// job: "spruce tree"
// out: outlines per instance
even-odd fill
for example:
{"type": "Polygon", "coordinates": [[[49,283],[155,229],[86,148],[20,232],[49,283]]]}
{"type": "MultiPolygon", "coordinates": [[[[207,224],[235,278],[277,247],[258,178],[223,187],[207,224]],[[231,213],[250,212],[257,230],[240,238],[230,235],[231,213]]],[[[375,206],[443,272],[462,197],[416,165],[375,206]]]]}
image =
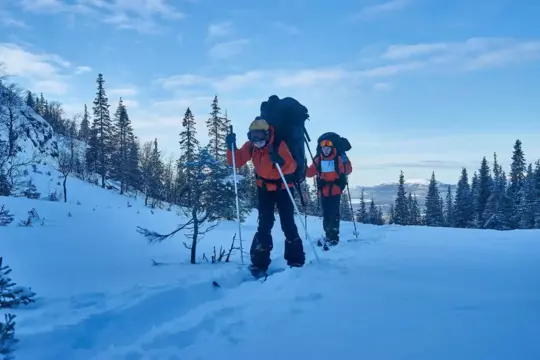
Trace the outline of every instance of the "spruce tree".
{"type": "Polygon", "coordinates": [[[163,195],[164,193],[163,181],[164,171],[164,164],[163,166],[161,151],[159,150],[157,138],[154,139],[152,151],[150,157],[150,166],[149,189],[149,195],[153,200],[152,207],[155,207],[158,203],[164,199],[163,195]]]}
{"type": "Polygon", "coordinates": [[[472,195],[471,188],[468,181],[468,176],[466,168],[462,168],[462,174],[458,183],[455,199],[454,214],[455,227],[461,228],[472,227],[473,223],[474,212],[473,201],[472,195]]]}
{"type": "Polygon", "coordinates": [[[408,225],[420,225],[422,221],[421,220],[421,215],[419,206],[416,195],[409,193],[407,201],[409,217],[408,225]]]}
{"type": "Polygon", "coordinates": [[[365,198],[364,189],[361,190],[360,201],[360,206],[357,212],[357,220],[360,224],[361,223],[367,224],[369,221],[365,200],[365,198]]]}
{"type": "Polygon", "coordinates": [[[409,217],[406,194],[404,185],[405,183],[403,171],[402,170],[400,174],[397,195],[395,202],[394,212],[394,216],[393,220],[395,224],[402,225],[407,225],[409,217]]]}
{"type": "Polygon", "coordinates": [[[496,154],[494,154],[493,171],[493,177],[494,183],[484,213],[485,222],[480,227],[484,228],[502,230],[510,229],[511,205],[511,201],[508,197],[506,191],[506,176],[502,168],[498,163],[496,154]]]}
{"type": "Polygon", "coordinates": [[[510,226],[514,229],[518,227],[520,220],[519,216],[520,212],[519,210],[521,206],[521,197],[520,192],[523,186],[526,172],[526,163],[521,141],[517,139],[514,145],[514,149],[512,158],[510,178],[510,183],[508,189],[508,196],[511,200],[511,211],[510,226]]]}
{"type": "Polygon", "coordinates": [[[453,227],[455,222],[454,219],[454,209],[453,196],[451,188],[451,185],[448,185],[445,204],[445,211],[444,215],[445,221],[445,225],[448,227],[453,227]]]}
{"type": "Polygon", "coordinates": [[[425,203],[426,211],[425,222],[427,226],[442,226],[444,223],[443,212],[441,207],[441,203],[439,191],[434,172],[433,171],[430,181],[427,194],[425,203]]]}
{"type": "Polygon", "coordinates": [[[32,95],[31,91],[27,91],[26,104],[26,105],[35,110],[36,106],[35,100],[33,94],[32,95]]]}
{"type": "Polygon", "coordinates": [[[373,225],[383,225],[384,221],[382,217],[382,213],[380,209],[376,206],[374,198],[372,196],[370,205],[367,216],[369,220],[369,223],[373,225]]]}
{"type": "Polygon", "coordinates": [[[112,123],[110,117],[108,99],[105,92],[103,75],[99,73],[97,80],[97,88],[96,97],[93,103],[94,120],[92,126],[87,157],[88,162],[95,164],[95,170],[101,177],[101,186],[105,189],[105,181],[111,170],[111,161],[113,149],[112,123]]]}
{"type": "Polygon", "coordinates": [[[493,179],[492,179],[488,162],[484,156],[480,166],[478,178],[477,189],[475,195],[475,207],[476,217],[479,224],[485,223],[484,212],[493,187],[493,179]]]}
{"type": "Polygon", "coordinates": [[[531,163],[530,165],[529,163],[520,193],[520,206],[518,210],[518,214],[520,221],[518,225],[519,229],[530,229],[534,228],[535,222],[535,215],[537,196],[536,198],[535,178],[535,174],[531,163]]]}
{"type": "Polygon", "coordinates": [[[395,223],[394,219],[395,215],[394,204],[391,204],[390,206],[389,213],[388,224],[393,224],[395,223]]]}
{"type": "Polygon", "coordinates": [[[131,188],[136,189],[140,189],[141,181],[141,173],[139,165],[140,161],[140,155],[139,157],[140,150],[140,146],[137,138],[134,134],[130,134],[129,138],[128,147],[128,163],[127,167],[128,171],[128,181],[126,187],[127,191],[131,188]]]}
{"type": "Polygon", "coordinates": [[[225,140],[228,131],[227,127],[226,118],[221,116],[221,109],[219,105],[217,96],[215,96],[211,106],[212,110],[209,118],[206,122],[208,130],[209,140],[210,138],[211,155],[216,159],[220,161],[226,162],[226,145],[225,140]]]}
{"type": "Polygon", "coordinates": [[[79,140],[84,141],[82,142],[88,143],[90,136],[90,123],[89,116],[87,108],[87,106],[85,103],[83,117],[81,121],[80,128],[78,136],[79,140]]]}
{"type": "Polygon", "coordinates": [[[341,195],[340,210],[340,216],[341,220],[346,221],[353,221],[353,214],[350,205],[348,197],[345,193],[341,195]]]}
{"type": "Polygon", "coordinates": [[[534,224],[534,228],[536,229],[540,229],[540,160],[537,160],[535,164],[534,181],[533,179],[535,195],[534,216],[535,223],[534,224]]]}
{"type": "MultiPolygon", "coordinates": [[[[180,164],[190,163],[194,162],[199,146],[199,142],[196,137],[197,134],[195,125],[195,120],[189,106],[185,113],[182,124],[183,130],[180,134],[180,149],[182,154],[180,158],[180,164]]],[[[192,184],[196,179],[195,169],[191,167],[185,167],[182,169],[184,172],[184,178],[187,184],[192,184]]],[[[188,189],[186,196],[185,206],[191,207],[192,201],[192,191],[188,189]]]]}
{"type": "Polygon", "coordinates": [[[121,190],[120,193],[123,194],[127,191],[127,187],[129,183],[130,174],[129,163],[130,142],[132,138],[133,131],[127,111],[122,99],[120,98],[117,109],[115,113],[115,122],[113,127],[114,149],[114,156],[112,162],[112,172],[114,176],[120,183],[121,190]]]}

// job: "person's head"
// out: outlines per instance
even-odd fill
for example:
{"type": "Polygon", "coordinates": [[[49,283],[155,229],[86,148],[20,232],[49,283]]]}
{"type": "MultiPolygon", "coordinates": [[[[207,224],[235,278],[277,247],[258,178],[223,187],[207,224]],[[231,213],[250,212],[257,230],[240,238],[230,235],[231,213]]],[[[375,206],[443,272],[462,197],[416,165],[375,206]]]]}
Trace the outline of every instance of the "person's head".
{"type": "Polygon", "coordinates": [[[329,156],[332,152],[333,148],[333,145],[332,141],[328,140],[322,140],[320,144],[322,153],[325,157],[329,156]]]}
{"type": "Polygon", "coordinates": [[[267,122],[263,118],[257,117],[250,125],[248,135],[248,139],[253,143],[256,148],[261,148],[267,145],[270,139],[269,126],[267,122]]]}

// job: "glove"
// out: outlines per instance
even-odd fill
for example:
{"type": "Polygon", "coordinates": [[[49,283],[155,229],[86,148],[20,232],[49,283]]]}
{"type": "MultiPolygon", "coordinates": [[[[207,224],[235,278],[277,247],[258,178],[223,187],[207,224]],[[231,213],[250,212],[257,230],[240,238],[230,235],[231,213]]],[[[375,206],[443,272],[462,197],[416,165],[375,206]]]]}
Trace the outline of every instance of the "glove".
{"type": "Polygon", "coordinates": [[[236,134],[234,133],[229,133],[228,135],[227,133],[226,140],[225,138],[227,147],[228,150],[232,150],[236,143],[236,134]]]}
{"type": "Polygon", "coordinates": [[[284,159],[281,157],[277,151],[272,151],[270,156],[272,163],[277,164],[281,167],[282,167],[284,163],[284,159]]]}

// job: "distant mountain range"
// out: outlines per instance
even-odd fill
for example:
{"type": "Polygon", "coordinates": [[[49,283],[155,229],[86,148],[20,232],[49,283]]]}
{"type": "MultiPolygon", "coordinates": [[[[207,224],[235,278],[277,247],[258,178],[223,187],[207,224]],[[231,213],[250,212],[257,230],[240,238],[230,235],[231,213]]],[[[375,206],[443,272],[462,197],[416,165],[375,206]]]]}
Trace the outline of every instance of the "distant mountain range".
{"type": "MultiPolygon", "coordinates": [[[[351,195],[354,207],[358,207],[361,191],[364,188],[364,195],[366,202],[369,202],[373,196],[376,205],[382,205],[385,212],[389,211],[390,205],[394,203],[396,195],[397,195],[398,183],[385,183],[375,186],[360,186],[350,187],[351,195]]],[[[428,191],[429,180],[423,179],[408,179],[405,183],[405,190],[407,194],[411,193],[416,196],[420,206],[423,208],[428,191]]],[[[440,194],[444,199],[446,195],[448,184],[438,182],[438,187],[440,194]]],[[[451,189],[454,195],[457,187],[456,185],[451,185],[451,189]]]]}

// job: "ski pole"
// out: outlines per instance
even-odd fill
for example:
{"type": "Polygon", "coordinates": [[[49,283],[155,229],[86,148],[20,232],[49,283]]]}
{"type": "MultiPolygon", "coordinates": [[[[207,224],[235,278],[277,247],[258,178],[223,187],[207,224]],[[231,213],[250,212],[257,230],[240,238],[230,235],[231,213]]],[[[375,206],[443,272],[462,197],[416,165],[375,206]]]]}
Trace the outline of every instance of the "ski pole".
{"type": "Polygon", "coordinates": [[[295,201],[290,190],[286,180],[279,164],[276,164],[276,168],[277,168],[279,172],[285,188],[294,207],[294,209],[300,220],[306,232],[305,234],[307,240],[310,244],[313,252],[316,258],[318,263],[321,263],[320,259],[312,242],[308,234],[306,229],[307,229],[305,224],[301,216],[295,201]]]}
{"type": "MultiPolygon", "coordinates": [[[[241,256],[241,262],[243,266],[244,264],[243,253],[243,248],[241,230],[240,214],[239,207],[239,202],[237,182],[236,166],[235,155],[236,148],[236,144],[234,141],[233,146],[231,152],[232,152],[233,174],[234,187],[235,191],[236,205],[237,219],[238,225],[239,237],[241,256]]],[[[230,129],[230,134],[234,133],[233,132],[233,127],[231,124],[230,129]]]]}
{"type": "Polygon", "coordinates": [[[352,204],[352,200],[348,183],[346,184],[348,197],[352,215],[353,222],[354,228],[354,234],[357,239],[358,237],[358,232],[356,226],[355,216],[352,204]]]}

